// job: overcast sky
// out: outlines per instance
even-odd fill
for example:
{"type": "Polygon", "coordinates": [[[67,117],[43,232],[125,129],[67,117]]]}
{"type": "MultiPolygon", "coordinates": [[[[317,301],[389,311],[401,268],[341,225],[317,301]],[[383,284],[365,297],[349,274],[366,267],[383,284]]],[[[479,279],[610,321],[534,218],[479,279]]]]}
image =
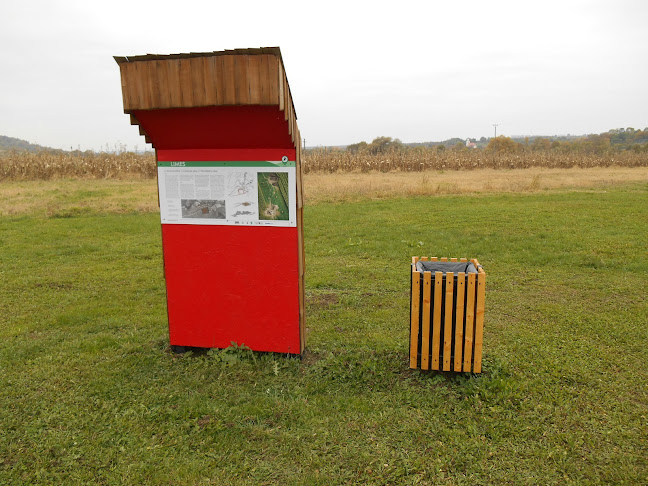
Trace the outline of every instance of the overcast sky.
{"type": "Polygon", "coordinates": [[[280,45],[301,129],[308,146],[344,145],[385,135],[399,138],[405,142],[438,141],[453,137],[492,137],[494,123],[499,123],[498,135],[537,135],[598,133],[615,127],[648,127],[648,1],[636,0],[522,2],[518,1],[487,1],[361,2],[329,0],[325,2],[240,1],[236,2],[203,1],[1,0],[0,9],[0,134],[58,148],[100,149],[122,145],[141,150],[147,145],[123,113],[119,69],[113,55],[165,54],[280,45]]]}

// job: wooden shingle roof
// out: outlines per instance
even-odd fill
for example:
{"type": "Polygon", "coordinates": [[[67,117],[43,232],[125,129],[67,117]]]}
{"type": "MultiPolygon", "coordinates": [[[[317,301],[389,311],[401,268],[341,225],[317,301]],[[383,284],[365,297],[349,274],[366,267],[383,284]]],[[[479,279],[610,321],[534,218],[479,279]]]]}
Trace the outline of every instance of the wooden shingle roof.
{"type": "Polygon", "coordinates": [[[139,110],[148,110],[218,106],[275,105],[282,111],[295,147],[299,150],[301,142],[296,122],[297,118],[279,47],[265,47],[267,48],[239,49],[199,53],[186,53],[166,55],[151,54],[134,56],[114,56],[120,68],[124,112],[131,115],[131,123],[139,124],[135,113],[139,110]]]}

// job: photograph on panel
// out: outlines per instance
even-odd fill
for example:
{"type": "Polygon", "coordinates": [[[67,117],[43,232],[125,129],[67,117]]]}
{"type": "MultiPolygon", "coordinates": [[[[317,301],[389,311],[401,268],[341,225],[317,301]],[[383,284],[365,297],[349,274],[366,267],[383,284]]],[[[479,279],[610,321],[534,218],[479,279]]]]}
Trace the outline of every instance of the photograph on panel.
{"type": "Polygon", "coordinates": [[[258,188],[259,220],[289,220],[289,214],[288,173],[284,172],[258,172],[258,188]]]}
{"type": "Polygon", "coordinates": [[[186,199],[182,199],[181,202],[182,218],[221,219],[226,219],[226,206],[224,200],[208,200],[186,199]]]}

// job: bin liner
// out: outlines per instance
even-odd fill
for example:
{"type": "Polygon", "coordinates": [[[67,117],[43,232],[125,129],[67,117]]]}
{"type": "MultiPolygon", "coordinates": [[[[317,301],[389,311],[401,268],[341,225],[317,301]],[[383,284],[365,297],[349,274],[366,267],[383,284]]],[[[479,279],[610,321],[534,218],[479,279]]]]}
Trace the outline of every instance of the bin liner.
{"type": "Polygon", "coordinates": [[[467,273],[478,273],[478,270],[472,262],[462,262],[418,261],[416,265],[416,270],[420,272],[429,271],[433,273],[439,271],[446,273],[450,272],[457,274],[461,272],[467,273]]]}

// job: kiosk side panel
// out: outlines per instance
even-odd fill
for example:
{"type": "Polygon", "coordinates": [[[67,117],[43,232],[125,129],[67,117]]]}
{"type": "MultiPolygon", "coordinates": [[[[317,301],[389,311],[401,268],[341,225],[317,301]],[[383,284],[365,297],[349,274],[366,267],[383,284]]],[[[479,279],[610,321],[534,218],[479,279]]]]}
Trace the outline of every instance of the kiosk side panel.
{"type": "Polygon", "coordinates": [[[223,348],[234,342],[244,344],[254,350],[300,354],[298,265],[297,252],[297,228],[172,225],[164,224],[162,230],[169,319],[170,341],[172,345],[223,348]]]}

